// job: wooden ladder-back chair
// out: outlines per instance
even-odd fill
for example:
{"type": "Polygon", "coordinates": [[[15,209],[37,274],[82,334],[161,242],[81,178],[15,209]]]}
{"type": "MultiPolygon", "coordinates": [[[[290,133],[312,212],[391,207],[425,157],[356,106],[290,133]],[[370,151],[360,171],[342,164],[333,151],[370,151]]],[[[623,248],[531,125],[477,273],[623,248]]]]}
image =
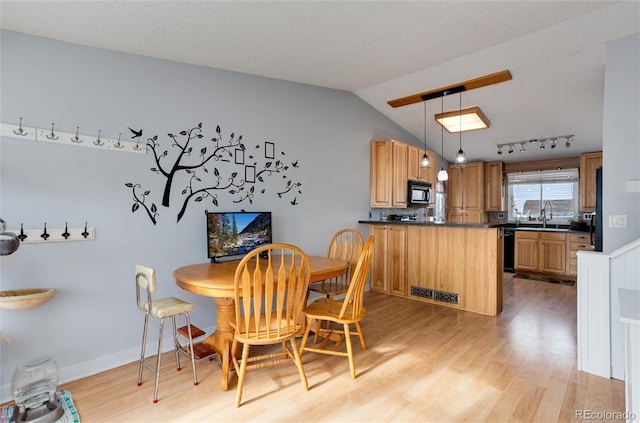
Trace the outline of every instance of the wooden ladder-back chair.
{"type": "Polygon", "coordinates": [[[354,324],[363,349],[366,350],[366,346],[360,325],[360,321],[365,317],[366,313],[364,306],[364,289],[369,271],[371,254],[374,240],[370,235],[361,253],[354,270],[349,288],[343,300],[338,301],[328,298],[321,298],[316,300],[304,309],[307,320],[305,332],[301,343],[300,356],[305,351],[348,357],[351,376],[356,377],[351,336],[349,325],[354,324]],[[322,328],[320,323],[316,329],[325,334],[324,339],[319,347],[307,347],[306,345],[313,322],[328,321],[342,326],[342,330],[322,328]],[[346,341],[346,352],[337,350],[341,342],[337,343],[334,349],[325,348],[328,341],[334,333],[341,335],[346,341]]]}
{"type": "Polygon", "coordinates": [[[289,361],[293,361],[297,367],[304,389],[308,391],[308,385],[295,339],[297,333],[301,333],[304,320],[302,315],[311,271],[309,259],[303,251],[295,246],[287,244],[268,244],[253,250],[242,259],[237,267],[234,279],[235,289],[235,321],[232,325],[235,330],[232,351],[233,364],[238,377],[236,400],[236,407],[241,404],[243,386],[247,369],[263,368],[289,361]],[[282,351],[249,357],[250,346],[261,345],[282,344],[282,351]],[[235,357],[240,343],[243,347],[241,358],[235,357]]]}
{"type": "Polygon", "coordinates": [[[348,262],[349,266],[346,273],[342,276],[325,280],[320,282],[313,283],[309,285],[309,290],[315,292],[322,294],[329,298],[346,293],[349,287],[349,284],[353,270],[354,270],[363,247],[363,236],[355,229],[348,228],[337,231],[332,237],[329,244],[327,252],[327,257],[337,259],[348,262]]]}

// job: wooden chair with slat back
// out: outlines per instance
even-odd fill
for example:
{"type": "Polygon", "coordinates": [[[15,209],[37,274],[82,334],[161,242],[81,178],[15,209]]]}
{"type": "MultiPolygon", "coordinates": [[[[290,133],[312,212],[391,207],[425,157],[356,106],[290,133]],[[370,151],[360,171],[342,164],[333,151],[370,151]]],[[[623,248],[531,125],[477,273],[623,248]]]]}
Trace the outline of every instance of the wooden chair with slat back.
{"type": "Polygon", "coordinates": [[[289,361],[293,361],[297,367],[304,389],[309,390],[295,338],[302,329],[302,311],[304,307],[311,269],[308,257],[302,250],[295,246],[287,244],[268,244],[253,250],[239,262],[234,278],[235,290],[235,320],[232,324],[235,330],[232,348],[232,360],[238,379],[236,398],[236,407],[241,404],[243,386],[247,369],[263,368],[289,361]],[[261,345],[282,344],[282,350],[249,357],[250,346],[261,345]],[[242,343],[242,355],[238,359],[235,354],[242,343]]]}
{"type": "Polygon", "coordinates": [[[321,298],[316,300],[304,309],[307,320],[305,332],[300,346],[300,355],[307,351],[348,357],[351,376],[356,377],[351,336],[349,325],[354,324],[363,349],[366,350],[366,346],[360,325],[360,321],[365,317],[366,313],[364,306],[364,290],[369,271],[371,255],[374,239],[371,235],[362,250],[353,272],[349,288],[343,300],[338,301],[330,298],[321,298]],[[323,341],[319,347],[307,347],[306,345],[313,322],[327,321],[342,325],[342,330],[322,328],[321,324],[316,325],[319,331],[325,333],[323,341]],[[338,350],[339,343],[332,349],[324,348],[333,333],[339,334],[346,342],[346,352],[338,350]]]}
{"type": "Polygon", "coordinates": [[[349,228],[338,230],[333,236],[330,241],[327,252],[327,257],[338,259],[348,262],[349,266],[346,273],[342,276],[337,278],[332,278],[321,282],[311,283],[308,290],[322,294],[329,298],[346,293],[348,289],[351,278],[351,274],[354,269],[363,247],[363,237],[357,230],[349,228]]]}
{"type": "MultiPolygon", "coordinates": [[[[338,230],[333,236],[330,241],[327,252],[327,257],[333,258],[345,261],[349,263],[346,273],[341,276],[314,283],[309,284],[309,291],[325,295],[329,299],[346,293],[348,289],[352,274],[363,247],[363,237],[357,230],[349,228],[338,230]]],[[[317,343],[319,331],[315,329],[314,342],[317,343]]]]}

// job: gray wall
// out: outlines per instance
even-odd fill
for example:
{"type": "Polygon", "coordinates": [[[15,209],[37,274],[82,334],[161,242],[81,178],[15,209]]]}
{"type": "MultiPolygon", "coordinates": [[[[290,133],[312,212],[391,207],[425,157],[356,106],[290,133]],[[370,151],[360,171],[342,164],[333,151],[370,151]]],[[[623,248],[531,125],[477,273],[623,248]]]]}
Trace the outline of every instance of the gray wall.
{"type": "Polygon", "coordinates": [[[257,195],[252,203],[235,204],[221,193],[219,208],[207,201],[190,204],[184,218],[177,223],[180,193],[188,181],[183,173],[172,189],[172,204],[168,209],[159,205],[165,179],[148,170],[154,166],[151,154],[139,155],[3,138],[0,142],[0,214],[12,228],[40,229],[46,221],[48,228],[88,225],[97,229],[95,241],[22,245],[15,254],[0,258],[2,290],[41,287],[57,289],[56,297],[36,308],[24,311],[0,310],[1,334],[12,341],[1,345],[1,401],[11,400],[10,385],[12,373],[18,364],[45,355],[57,360],[61,383],[137,360],[139,354],[143,317],[135,305],[134,264],[141,263],[157,268],[161,296],[176,296],[196,304],[191,321],[208,332],[214,328],[215,312],[213,301],[176,288],[171,271],[180,266],[207,261],[204,211],[272,210],[274,218],[274,242],[295,243],[311,254],[324,254],[329,237],[340,227],[356,227],[366,234],[367,228],[356,223],[369,212],[369,140],[392,137],[420,146],[420,142],[351,93],[102,50],[10,32],[1,31],[1,122],[15,124],[23,117],[25,126],[48,129],[53,121],[58,130],[93,135],[102,130],[102,137],[130,139],[129,127],[144,130],[144,139],[156,135],[165,150],[173,151],[167,133],[178,133],[202,122],[205,140],[214,136],[216,124],[221,126],[223,136],[242,135],[249,151],[267,140],[276,144],[276,152],[285,151],[284,161],[298,161],[299,167],[289,171],[303,184],[295,206],[274,194],[281,183],[279,174],[265,181],[266,195],[257,195]],[[127,182],[141,183],[159,207],[158,223],[154,226],[142,211],[132,213],[132,195],[127,182]]]}
{"type": "Polygon", "coordinates": [[[640,180],[640,33],[609,42],[607,48],[603,116],[603,251],[609,253],[640,237],[640,194],[626,192],[626,182],[632,180],[640,180]],[[609,228],[608,221],[610,215],[627,215],[628,228],[609,228]]]}

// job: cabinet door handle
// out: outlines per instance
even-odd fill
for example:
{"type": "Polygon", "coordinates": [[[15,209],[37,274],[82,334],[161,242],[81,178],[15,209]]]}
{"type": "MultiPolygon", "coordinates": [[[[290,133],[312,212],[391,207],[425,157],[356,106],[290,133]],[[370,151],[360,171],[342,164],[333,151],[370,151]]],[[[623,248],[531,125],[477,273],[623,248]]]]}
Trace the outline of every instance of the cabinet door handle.
{"type": "Polygon", "coordinates": [[[581,244],[582,245],[577,246],[580,248],[586,248],[586,246],[581,244]]]}

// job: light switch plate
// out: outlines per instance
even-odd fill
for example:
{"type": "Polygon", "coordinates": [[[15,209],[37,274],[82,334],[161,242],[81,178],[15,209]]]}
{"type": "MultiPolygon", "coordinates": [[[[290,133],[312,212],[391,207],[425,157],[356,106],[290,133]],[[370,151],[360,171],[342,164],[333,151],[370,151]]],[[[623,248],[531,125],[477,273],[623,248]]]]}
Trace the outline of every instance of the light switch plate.
{"type": "Polygon", "coordinates": [[[626,228],[627,226],[627,215],[610,215],[609,218],[609,227],[612,228],[626,228]]]}

